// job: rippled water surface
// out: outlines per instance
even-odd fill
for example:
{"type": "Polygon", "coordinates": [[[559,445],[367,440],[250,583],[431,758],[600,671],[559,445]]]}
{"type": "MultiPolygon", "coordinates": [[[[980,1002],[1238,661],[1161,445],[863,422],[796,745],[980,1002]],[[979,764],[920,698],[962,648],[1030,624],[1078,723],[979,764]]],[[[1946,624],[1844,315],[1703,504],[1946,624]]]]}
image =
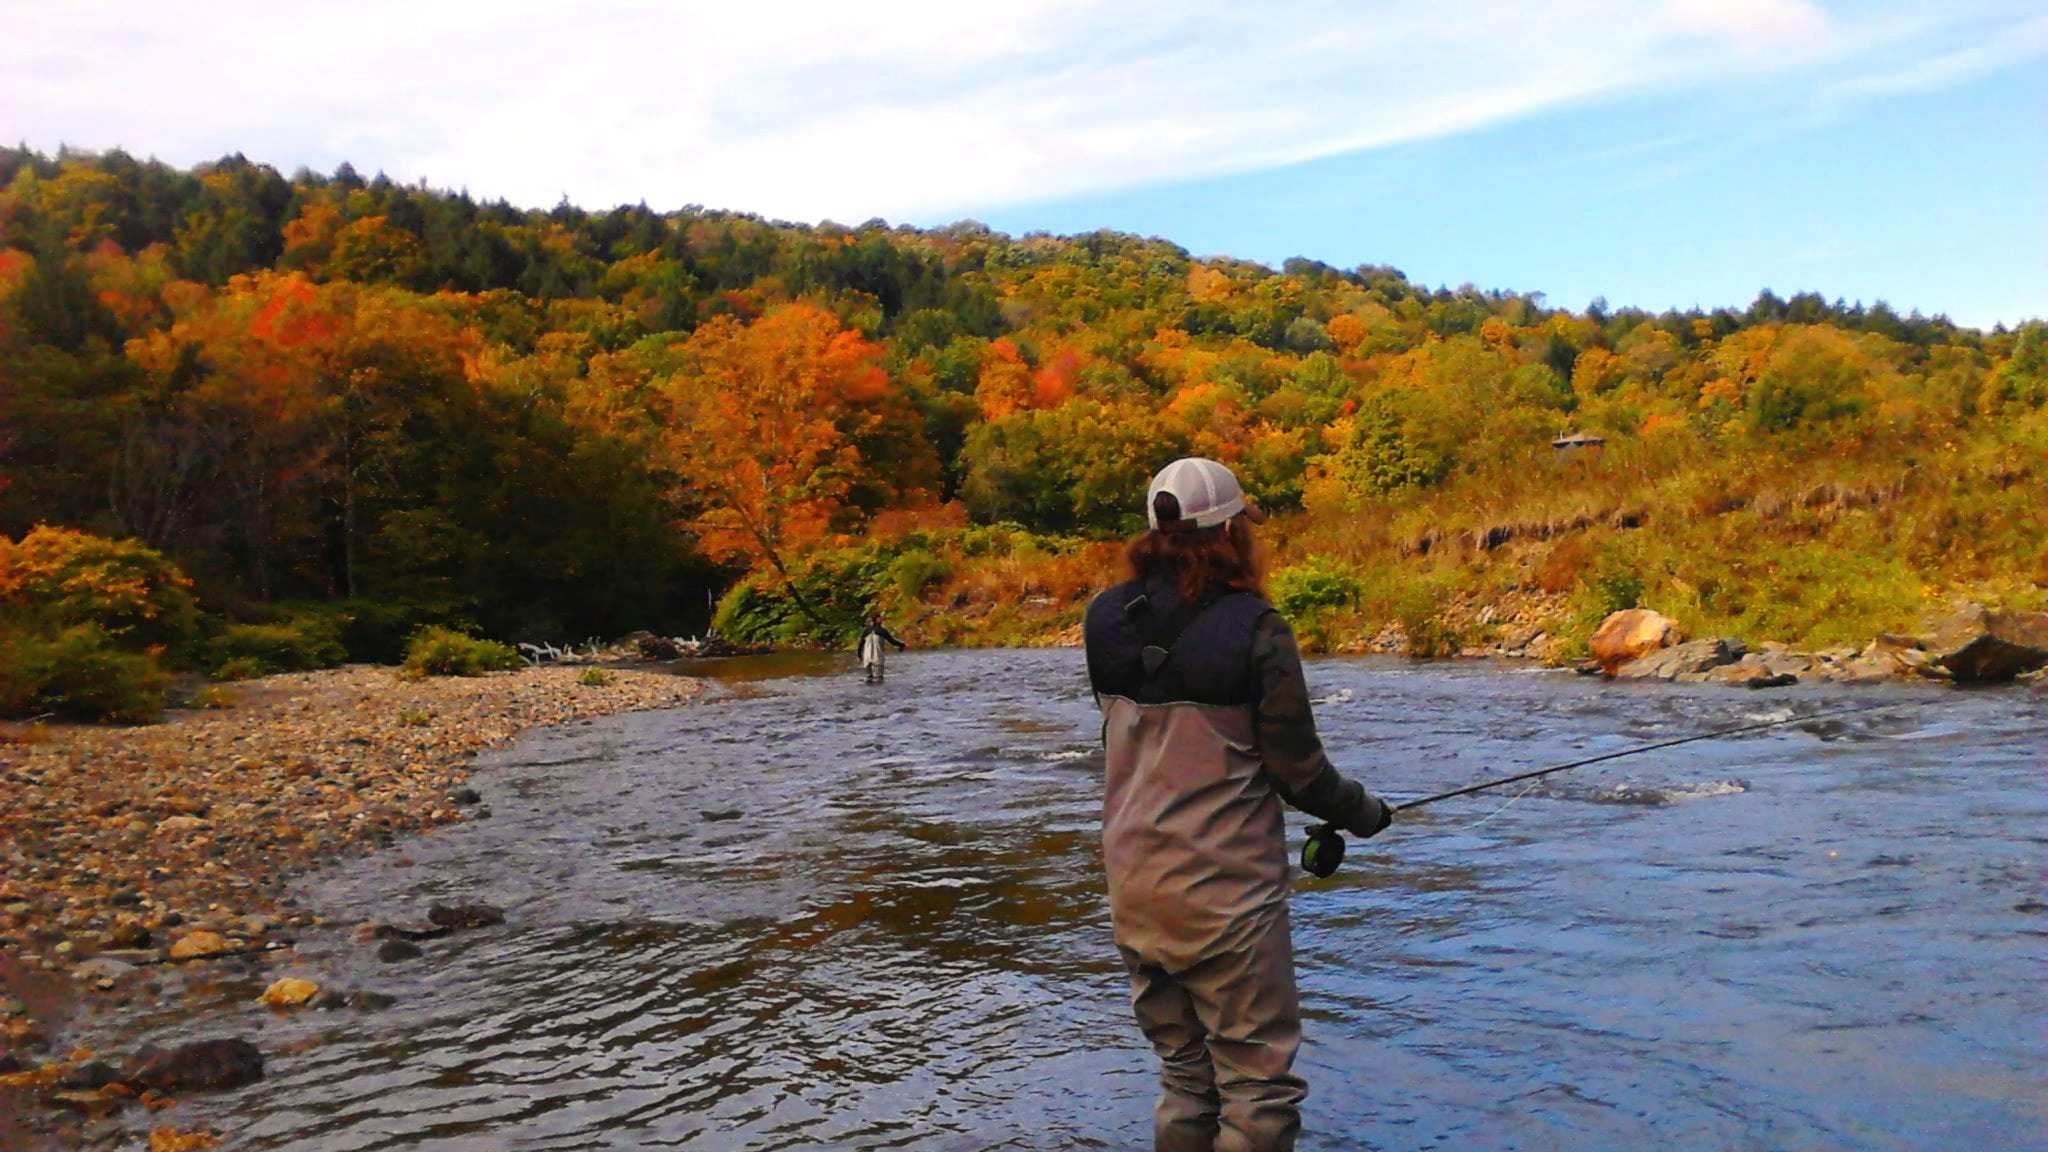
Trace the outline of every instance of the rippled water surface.
{"type": "MultiPolygon", "coordinates": [[[[1148,1144],[1153,1061],[1128,1017],[1099,877],[1097,716],[1073,652],[909,654],[877,688],[846,672],[753,679],[691,709],[610,719],[531,736],[475,774],[495,815],[308,879],[301,898],[339,921],[416,918],[433,898],[483,898],[508,909],[506,925],[427,944],[428,959],[386,968],[341,931],[310,941],[301,969],[398,996],[390,1011],[268,1017],[230,983],[210,1024],[250,1030],[273,1055],[261,1086],[180,1108],[252,1149],[1128,1149],[1148,1144]]],[[[1293,913],[1307,1015],[1308,1149],[2039,1148],[2048,1140],[2048,901],[2041,870],[2048,837],[2048,714],[2038,693],[1807,689],[1768,693],[1615,685],[1489,667],[1334,661],[1311,668],[1326,738],[1341,765],[1395,798],[1692,731],[1869,702],[1904,702],[1898,710],[1659,753],[1557,778],[1502,810],[1512,791],[1439,805],[1354,851],[1334,880],[1298,882],[1293,913]]],[[[191,1034],[186,1020],[161,1023],[164,1039],[191,1034]]]]}

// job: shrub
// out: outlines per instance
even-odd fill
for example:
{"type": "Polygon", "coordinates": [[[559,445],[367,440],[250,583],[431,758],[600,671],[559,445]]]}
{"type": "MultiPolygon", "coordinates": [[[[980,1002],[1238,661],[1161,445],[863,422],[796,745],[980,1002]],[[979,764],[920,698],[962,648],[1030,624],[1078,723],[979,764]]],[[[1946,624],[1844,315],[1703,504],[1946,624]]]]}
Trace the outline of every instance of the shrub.
{"type": "Polygon", "coordinates": [[[1275,607],[1288,617],[1304,617],[1319,609],[1355,607],[1363,590],[1362,582],[1327,559],[1313,556],[1303,563],[1280,569],[1271,578],[1270,587],[1275,607]]]}
{"type": "Polygon", "coordinates": [[[200,688],[187,703],[188,707],[209,710],[221,710],[235,708],[240,702],[239,696],[231,689],[218,685],[211,685],[200,688]]]}
{"type": "Polygon", "coordinates": [[[254,679],[267,675],[271,670],[261,660],[250,657],[236,657],[221,662],[210,674],[212,679],[219,682],[225,682],[254,679]]]}
{"type": "Polygon", "coordinates": [[[321,616],[334,621],[337,636],[352,661],[401,663],[411,638],[424,627],[437,625],[463,631],[477,627],[469,614],[448,602],[422,601],[401,597],[354,598],[327,604],[293,606],[296,617],[321,616]]]}
{"type": "Polygon", "coordinates": [[[0,637],[0,711],[28,712],[51,711],[76,719],[145,722],[161,712],[169,679],[153,654],[123,651],[98,624],[78,624],[47,637],[21,633],[0,637]]]}
{"type": "Polygon", "coordinates": [[[1597,575],[1591,584],[1590,591],[1603,617],[1608,614],[1639,606],[1645,590],[1644,581],[1631,570],[1610,568],[1597,575]]]}
{"type": "Polygon", "coordinates": [[[885,591],[892,588],[889,558],[874,548],[855,548],[814,553],[795,574],[795,586],[812,613],[799,608],[783,581],[773,573],[756,574],[736,585],[720,603],[712,624],[719,634],[740,643],[842,645],[859,632],[862,617],[885,591]]]}
{"type": "Polygon", "coordinates": [[[944,559],[923,548],[915,548],[900,554],[889,566],[889,579],[896,589],[906,600],[919,600],[931,585],[944,581],[952,573],[951,565],[944,559]]]}
{"type": "Polygon", "coordinates": [[[1445,621],[1442,599],[1429,589],[1417,588],[1402,593],[1395,606],[1395,616],[1406,638],[1406,652],[1411,657],[1421,659],[1455,656],[1461,647],[1461,639],[1457,631],[1445,621]]]}
{"type": "Polygon", "coordinates": [[[1590,561],[1591,552],[1581,536],[1575,534],[1560,539],[1551,545],[1536,568],[1532,578],[1533,584],[1538,591],[1554,594],[1569,592],[1577,586],[1584,570],[1590,561]]]}
{"type": "Polygon", "coordinates": [[[592,687],[602,687],[612,684],[616,678],[612,672],[601,668],[591,667],[581,671],[577,678],[577,682],[582,685],[592,687]]]}
{"type": "MultiPolygon", "coordinates": [[[[298,615],[279,623],[230,625],[207,644],[209,662],[223,667],[229,664],[257,666],[256,676],[275,671],[301,671],[332,667],[345,661],[348,654],[338,638],[343,621],[332,616],[298,615]]],[[[214,679],[247,678],[223,675],[217,670],[214,679]]]]}
{"type": "Polygon", "coordinates": [[[476,676],[487,672],[513,669],[520,666],[519,657],[513,647],[492,641],[479,639],[444,627],[430,626],[415,634],[408,646],[403,668],[405,675],[416,678],[432,675],[476,676]]]}
{"type": "Polygon", "coordinates": [[[114,540],[68,529],[38,526],[16,543],[0,536],[0,605],[49,634],[83,624],[95,625],[103,635],[135,647],[182,644],[191,637],[198,617],[188,578],[162,554],[134,540],[114,540]]]}
{"type": "Polygon", "coordinates": [[[411,707],[400,710],[397,722],[403,727],[425,727],[431,722],[432,713],[425,708],[411,707]]]}

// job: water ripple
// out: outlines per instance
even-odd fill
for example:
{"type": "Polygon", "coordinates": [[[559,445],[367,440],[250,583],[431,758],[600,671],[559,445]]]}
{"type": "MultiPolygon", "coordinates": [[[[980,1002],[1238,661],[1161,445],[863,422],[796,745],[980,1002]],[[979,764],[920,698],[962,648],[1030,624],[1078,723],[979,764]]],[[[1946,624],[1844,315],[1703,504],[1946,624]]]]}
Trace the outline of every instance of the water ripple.
{"type": "MultiPolygon", "coordinates": [[[[1142,1146],[1149,1130],[1152,1061],[1130,1021],[1098,874],[1099,722],[1072,653],[932,653],[899,658],[879,689],[842,676],[749,683],[712,704],[535,734],[476,773],[497,815],[309,879],[301,898],[341,922],[414,917],[433,898],[486,898],[509,909],[505,926],[429,943],[429,960],[386,969],[344,934],[307,940],[303,965],[331,983],[390,991],[401,1003],[385,1013],[271,1017],[248,1004],[265,974],[224,966],[193,1008],[154,1009],[130,1024],[165,1039],[242,1027],[273,1053],[268,1081],[229,1097],[186,1099],[170,1119],[219,1125],[244,1149],[915,1149],[925,1152],[1142,1146]]],[[[1293,917],[1309,1039],[1301,1067],[1312,1084],[1306,1148],[1937,1148],[2031,1146],[2043,1130],[2042,858],[2048,725],[2031,697],[1899,689],[1796,689],[1766,698],[1723,690],[1611,685],[1462,665],[1337,661],[1312,668],[1328,742],[1340,763],[1391,797],[1409,796],[1674,735],[1881,700],[1915,707],[1668,751],[1557,778],[1502,810],[1500,794],[1422,810],[1353,854],[1337,878],[1298,885],[1293,917]]]]}

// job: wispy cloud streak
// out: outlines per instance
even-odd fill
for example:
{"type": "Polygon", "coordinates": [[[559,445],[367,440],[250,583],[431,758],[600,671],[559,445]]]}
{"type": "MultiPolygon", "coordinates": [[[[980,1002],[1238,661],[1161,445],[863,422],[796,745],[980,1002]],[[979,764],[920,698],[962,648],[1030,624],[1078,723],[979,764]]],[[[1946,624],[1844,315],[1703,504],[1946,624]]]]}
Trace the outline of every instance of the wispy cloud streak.
{"type": "MultiPolygon", "coordinates": [[[[121,0],[0,0],[0,135],[47,145],[118,146],[186,163],[236,150],[284,164],[355,163],[526,203],[697,202],[801,219],[923,218],[1112,189],[1247,171],[1463,131],[1618,94],[1832,66],[1868,51],[1877,21],[1837,17],[1810,0],[1574,0],[1539,6],[1512,0],[1466,0],[1437,4],[1292,0],[1248,6],[1212,0],[1047,0],[992,5],[936,0],[878,3],[467,0],[135,5],[121,0]]],[[[1913,61],[1898,76],[1865,85],[1933,83],[2006,58],[1913,61]]]]}

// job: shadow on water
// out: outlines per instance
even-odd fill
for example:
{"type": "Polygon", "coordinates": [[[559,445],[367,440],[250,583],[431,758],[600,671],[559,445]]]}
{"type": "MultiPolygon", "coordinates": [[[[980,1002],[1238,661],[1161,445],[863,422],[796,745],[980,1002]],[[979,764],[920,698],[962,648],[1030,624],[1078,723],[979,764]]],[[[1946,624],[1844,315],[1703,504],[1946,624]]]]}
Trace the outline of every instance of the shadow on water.
{"type": "Polygon", "coordinates": [[[824,676],[858,667],[852,653],[794,650],[757,655],[678,660],[658,666],[679,675],[707,679],[726,684],[753,684],[796,677],[824,676]]]}
{"type": "MultiPolygon", "coordinates": [[[[214,1123],[246,1149],[1024,1149],[1141,1147],[1148,1139],[1153,1064],[1130,1022],[1103,901],[1098,847],[1099,723],[1073,652],[911,653],[893,660],[887,685],[866,687],[841,654],[689,662],[680,669],[738,686],[701,706],[537,733],[478,769],[497,815],[307,879],[301,897],[339,922],[416,918],[426,902],[460,895],[505,905],[506,925],[429,943],[426,961],[386,968],[345,931],[307,940],[299,967],[332,986],[376,988],[400,998],[388,1012],[268,1016],[250,1002],[274,969],[222,966],[190,1006],[130,1020],[157,1040],[247,1030],[272,1054],[267,1081],[227,1097],[192,1097],[157,1122],[214,1123]]],[[[2048,1114],[2038,1022],[2048,1016],[2038,965],[2048,909],[2039,898],[2047,737],[2038,700],[2020,695],[1798,689],[1775,695],[1604,685],[1478,666],[1331,660],[1313,667],[1321,724],[1338,762],[1397,799],[1658,738],[1884,698],[1915,707],[1604,765],[1514,798],[1490,795],[1418,812],[1353,854],[1331,881],[1298,883],[1293,908],[1313,1091],[1304,1148],[2026,1147],[2048,1114]]]]}

